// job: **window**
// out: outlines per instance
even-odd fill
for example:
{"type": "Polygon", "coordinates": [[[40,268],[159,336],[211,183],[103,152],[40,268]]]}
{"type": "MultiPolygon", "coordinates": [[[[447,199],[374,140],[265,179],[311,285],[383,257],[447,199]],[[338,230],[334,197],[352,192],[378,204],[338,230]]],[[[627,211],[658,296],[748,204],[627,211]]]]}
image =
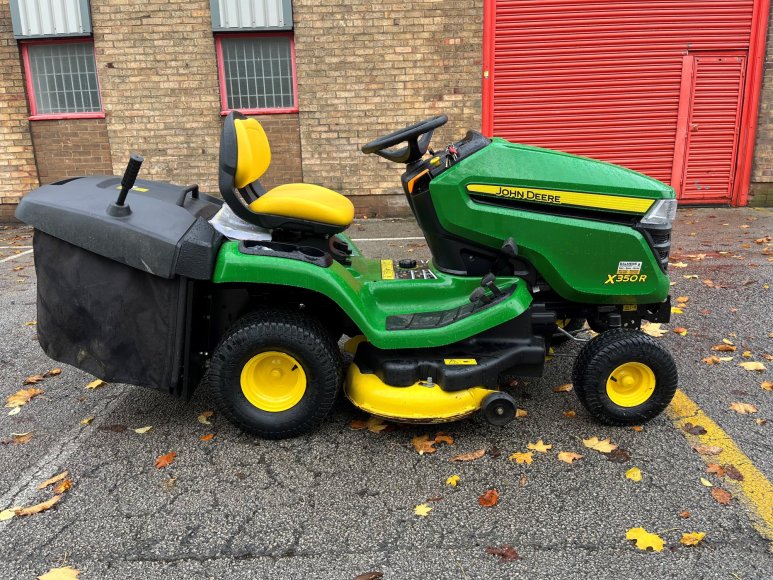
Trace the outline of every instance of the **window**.
{"type": "Polygon", "coordinates": [[[251,113],[276,113],[297,112],[297,97],[295,73],[295,59],[292,33],[258,33],[254,34],[217,35],[216,39],[221,97],[221,106],[223,114],[233,110],[251,113]]]}
{"type": "Polygon", "coordinates": [[[79,39],[67,42],[57,41],[30,42],[22,44],[22,51],[32,118],[53,118],[104,117],[100,95],[93,46],[90,40],[79,39]]]}

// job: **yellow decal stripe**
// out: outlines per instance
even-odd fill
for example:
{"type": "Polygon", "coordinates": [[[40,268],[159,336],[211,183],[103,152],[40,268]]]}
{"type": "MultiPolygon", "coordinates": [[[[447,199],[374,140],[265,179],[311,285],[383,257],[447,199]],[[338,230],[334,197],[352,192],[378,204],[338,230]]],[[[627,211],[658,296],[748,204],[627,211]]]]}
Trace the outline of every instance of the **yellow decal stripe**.
{"type": "Polygon", "coordinates": [[[468,192],[489,195],[502,198],[540,203],[552,205],[564,205],[631,212],[636,213],[645,213],[653,204],[655,200],[631,197],[552,190],[522,187],[476,184],[468,184],[467,188],[468,192]]]}
{"type": "Polygon", "coordinates": [[[727,478],[723,478],[722,485],[740,493],[740,498],[749,512],[753,523],[758,532],[769,541],[773,541],[773,485],[757,468],[746,454],[740,450],[731,437],[716,423],[710,418],[681,390],[677,390],[674,399],[666,411],[674,426],[694,445],[700,444],[719,447],[723,450],[717,455],[700,455],[706,463],[733,464],[743,476],[742,481],[732,481],[727,478]],[[690,435],[681,428],[688,422],[706,429],[706,434],[699,436],[690,435]]]}
{"type": "Polygon", "coordinates": [[[381,275],[382,279],[387,280],[391,280],[395,279],[395,275],[393,261],[389,259],[381,259],[381,275]]]}
{"type": "Polygon", "coordinates": [[[477,365],[477,359],[467,358],[465,359],[444,359],[444,365],[477,365]]]}

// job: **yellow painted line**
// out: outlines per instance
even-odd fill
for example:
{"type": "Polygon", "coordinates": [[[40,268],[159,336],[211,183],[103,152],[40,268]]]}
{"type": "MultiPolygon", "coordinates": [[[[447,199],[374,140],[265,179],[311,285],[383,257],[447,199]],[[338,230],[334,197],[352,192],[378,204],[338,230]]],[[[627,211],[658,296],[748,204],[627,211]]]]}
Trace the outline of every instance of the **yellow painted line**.
{"type": "MultiPolygon", "coordinates": [[[[739,482],[726,478],[721,478],[724,486],[732,489],[745,505],[750,513],[753,525],[764,538],[773,542],[773,485],[756,467],[747,455],[743,453],[728,434],[699,408],[683,391],[677,390],[674,398],[666,413],[673,423],[688,440],[693,445],[701,444],[720,447],[723,451],[716,455],[700,455],[706,463],[733,464],[743,476],[743,480],[739,482]],[[687,422],[703,427],[707,433],[699,436],[687,434],[682,428],[687,422]]],[[[770,548],[773,552],[773,543],[770,548]]]]}

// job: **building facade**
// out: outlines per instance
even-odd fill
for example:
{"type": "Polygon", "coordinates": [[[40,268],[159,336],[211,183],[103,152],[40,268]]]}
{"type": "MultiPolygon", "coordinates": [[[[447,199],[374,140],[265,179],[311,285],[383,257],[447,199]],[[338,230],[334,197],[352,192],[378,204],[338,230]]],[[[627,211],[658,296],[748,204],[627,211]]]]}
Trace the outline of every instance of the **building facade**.
{"type": "Polygon", "coordinates": [[[442,111],[451,119],[434,140],[436,146],[458,139],[469,127],[525,143],[561,149],[629,165],[675,186],[684,202],[736,205],[773,204],[773,68],[764,64],[773,46],[767,38],[769,0],[699,1],[592,0],[587,2],[476,0],[425,0],[409,3],[324,0],[2,0],[0,10],[0,220],[10,218],[21,195],[40,184],[84,174],[122,173],[131,150],[145,156],[142,177],[198,185],[214,193],[221,117],[232,108],[260,118],[272,145],[272,164],[264,179],[266,186],[302,181],[317,183],[351,196],[360,216],[398,216],[408,212],[399,184],[400,166],[358,151],[363,142],[442,111]]]}

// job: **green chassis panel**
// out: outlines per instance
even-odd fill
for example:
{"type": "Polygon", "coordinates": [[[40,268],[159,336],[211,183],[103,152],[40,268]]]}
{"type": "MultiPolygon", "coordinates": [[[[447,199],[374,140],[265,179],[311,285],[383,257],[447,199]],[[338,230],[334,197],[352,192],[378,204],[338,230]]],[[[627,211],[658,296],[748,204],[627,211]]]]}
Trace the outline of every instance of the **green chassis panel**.
{"type": "MultiPolygon", "coordinates": [[[[655,199],[670,199],[674,197],[673,189],[658,181],[626,168],[590,159],[544,149],[510,143],[501,139],[494,139],[491,144],[444,172],[430,183],[430,192],[440,221],[446,231],[497,249],[511,235],[518,245],[520,255],[533,264],[552,288],[566,300],[590,304],[642,304],[662,302],[668,296],[669,280],[660,268],[644,236],[628,225],[549,214],[550,206],[533,203],[535,211],[529,211],[526,204],[515,207],[475,202],[466,191],[467,184],[490,184],[655,199]],[[645,281],[608,283],[609,275],[617,273],[619,263],[625,261],[642,262],[640,274],[646,276],[645,281]]],[[[612,212],[635,217],[637,213],[612,212]]]]}
{"type": "Polygon", "coordinates": [[[223,244],[218,257],[213,279],[214,283],[249,283],[282,285],[302,288],[325,295],[341,307],[374,346],[384,349],[429,347],[450,344],[477,334],[517,317],[530,306],[531,296],[525,284],[516,277],[498,278],[498,285],[505,290],[517,282],[516,290],[506,299],[464,319],[444,327],[418,330],[387,331],[385,321],[389,315],[441,311],[469,303],[469,295],[481,283],[478,278],[451,276],[435,270],[436,280],[382,280],[380,260],[353,256],[351,267],[346,267],[336,262],[327,268],[285,258],[249,255],[239,252],[237,242],[230,241],[223,244]]]}

